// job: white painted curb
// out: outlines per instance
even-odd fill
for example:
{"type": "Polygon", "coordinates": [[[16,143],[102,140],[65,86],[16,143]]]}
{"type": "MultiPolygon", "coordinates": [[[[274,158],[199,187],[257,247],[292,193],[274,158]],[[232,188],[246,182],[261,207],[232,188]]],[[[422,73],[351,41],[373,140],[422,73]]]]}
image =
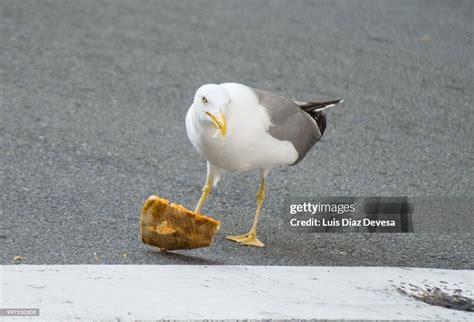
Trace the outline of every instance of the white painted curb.
{"type": "MultiPolygon", "coordinates": [[[[296,267],[274,266],[192,266],[178,265],[160,266],[138,265],[12,265],[0,267],[0,308],[40,308],[40,316],[29,318],[36,320],[111,319],[131,320],[140,319],[353,319],[473,320],[474,314],[426,304],[397,291],[397,286],[410,284],[418,286],[436,286],[446,289],[460,289],[472,298],[473,282],[473,271],[413,268],[367,267],[296,267]]],[[[24,320],[26,317],[1,317],[6,320],[24,320]]]]}

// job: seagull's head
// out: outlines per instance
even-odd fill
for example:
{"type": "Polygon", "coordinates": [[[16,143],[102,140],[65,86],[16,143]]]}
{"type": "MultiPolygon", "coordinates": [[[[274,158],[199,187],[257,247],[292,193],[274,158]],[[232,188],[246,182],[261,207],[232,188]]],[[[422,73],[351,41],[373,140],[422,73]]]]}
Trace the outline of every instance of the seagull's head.
{"type": "Polygon", "coordinates": [[[221,136],[225,136],[227,131],[227,122],[225,113],[231,100],[229,93],[225,89],[218,85],[214,84],[207,84],[200,87],[196,92],[194,99],[193,105],[197,112],[199,120],[208,125],[216,128],[221,136]]]}

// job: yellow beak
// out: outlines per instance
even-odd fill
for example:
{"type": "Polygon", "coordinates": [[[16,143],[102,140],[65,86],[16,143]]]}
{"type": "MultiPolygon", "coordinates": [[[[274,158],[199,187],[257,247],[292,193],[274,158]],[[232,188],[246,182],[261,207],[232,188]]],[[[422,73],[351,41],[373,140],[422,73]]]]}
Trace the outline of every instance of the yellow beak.
{"type": "Polygon", "coordinates": [[[219,131],[219,132],[223,138],[226,134],[227,128],[225,115],[221,111],[219,116],[217,117],[211,113],[209,112],[205,112],[205,113],[211,120],[214,125],[219,131]]]}

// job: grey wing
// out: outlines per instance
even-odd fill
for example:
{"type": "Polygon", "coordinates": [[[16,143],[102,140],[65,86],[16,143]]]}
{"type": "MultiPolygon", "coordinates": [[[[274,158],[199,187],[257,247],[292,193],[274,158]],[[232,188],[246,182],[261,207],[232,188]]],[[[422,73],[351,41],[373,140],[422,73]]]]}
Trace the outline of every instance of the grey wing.
{"type": "Polygon", "coordinates": [[[298,158],[293,165],[301,161],[314,144],[320,140],[322,135],[318,126],[313,118],[292,101],[285,97],[269,92],[252,88],[258,99],[261,106],[265,108],[270,116],[270,120],[272,124],[269,130],[270,135],[280,140],[286,140],[291,142],[294,146],[298,153],[298,158]]]}

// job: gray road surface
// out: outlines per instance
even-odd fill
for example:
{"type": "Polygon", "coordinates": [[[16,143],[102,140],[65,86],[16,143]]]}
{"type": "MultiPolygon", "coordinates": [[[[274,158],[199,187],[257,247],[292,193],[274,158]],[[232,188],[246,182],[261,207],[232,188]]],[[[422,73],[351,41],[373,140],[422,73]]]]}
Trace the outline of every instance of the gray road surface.
{"type": "Polygon", "coordinates": [[[295,196],[472,196],[473,1],[39,1],[0,1],[0,6],[0,203],[0,264],[13,263],[13,256],[23,256],[25,264],[137,264],[374,265],[462,268],[473,268],[472,234],[295,234],[282,229],[280,209],[284,198],[295,196]],[[243,248],[221,238],[228,233],[244,233],[252,223],[258,179],[256,172],[226,175],[204,209],[223,223],[214,247],[174,253],[155,253],[145,248],[138,239],[139,208],[148,196],[156,193],[192,208],[196,204],[205,176],[205,164],[192,149],[185,132],[184,119],[195,90],[204,83],[235,81],[277,92],[299,100],[345,98],[345,104],[328,112],[328,128],[322,140],[298,166],[270,173],[266,204],[260,227],[260,237],[267,245],[266,249],[243,248]]]}

